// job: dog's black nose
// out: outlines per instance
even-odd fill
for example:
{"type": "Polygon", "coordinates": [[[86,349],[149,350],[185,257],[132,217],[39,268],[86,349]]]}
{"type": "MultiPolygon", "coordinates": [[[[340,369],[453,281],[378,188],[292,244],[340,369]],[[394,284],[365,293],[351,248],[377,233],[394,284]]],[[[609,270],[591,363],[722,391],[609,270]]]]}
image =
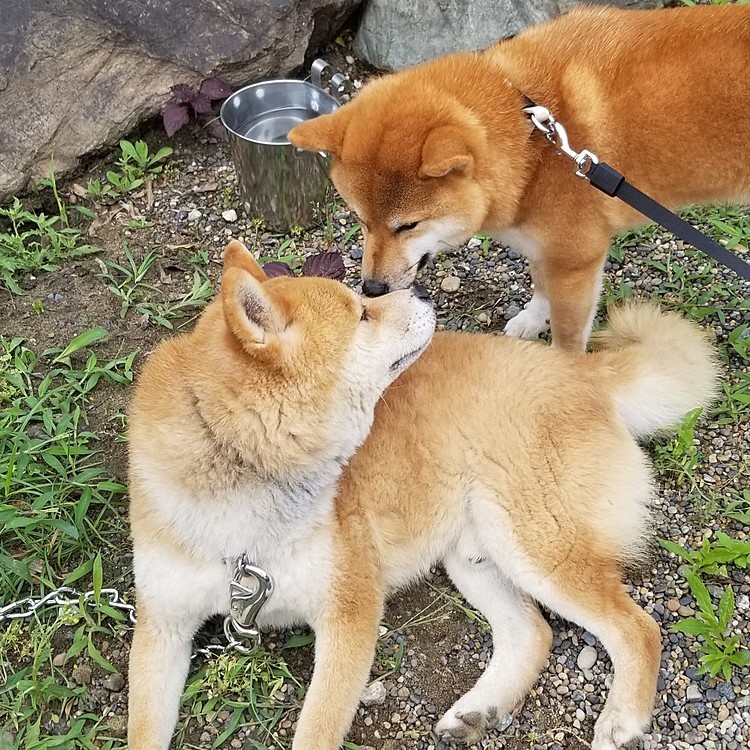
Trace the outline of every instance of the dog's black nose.
{"type": "Polygon", "coordinates": [[[418,284],[414,284],[411,288],[413,294],[419,299],[425,301],[431,302],[431,298],[427,289],[425,286],[418,284]]]}
{"type": "Polygon", "coordinates": [[[362,290],[365,295],[369,297],[377,297],[389,293],[389,284],[372,279],[368,279],[362,282],[362,290]]]}

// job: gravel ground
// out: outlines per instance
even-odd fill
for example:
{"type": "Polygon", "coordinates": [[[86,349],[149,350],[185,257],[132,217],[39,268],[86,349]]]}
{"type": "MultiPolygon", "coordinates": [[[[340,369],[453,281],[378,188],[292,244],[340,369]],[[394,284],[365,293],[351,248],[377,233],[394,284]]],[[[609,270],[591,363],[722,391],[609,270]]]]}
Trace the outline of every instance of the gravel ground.
{"type": "MultiPolygon", "coordinates": [[[[393,671],[368,689],[349,740],[376,750],[423,750],[445,747],[431,736],[431,728],[458,695],[469,689],[491,655],[491,638],[484,627],[456,606],[445,607],[450,585],[438,569],[426,583],[397,596],[389,607],[375,674],[393,671]],[[435,614],[424,624],[407,624],[424,608],[435,614]],[[403,643],[403,658],[394,671],[384,665],[391,664],[403,643]]],[[[650,561],[628,577],[633,596],[662,626],[664,649],[652,730],[642,746],[647,750],[738,750],[750,746],[750,684],[747,671],[728,682],[697,675],[696,640],[670,629],[681,618],[693,614],[693,601],[675,558],[655,544],[650,561]]],[[[132,205],[154,225],[146,229],[126,229],[117,215],[98,230],[98,241],[115,256],[123,238],[135,253],[155,247],[163,254],[159,273],[177,286],[189,270],[184,259],[198,247],[209,251],[211,276],[218,277],[220,255],[228,238],[237,236],[263,255],[274,256],[283,238],[257,228],[238,206],[235,174],[225,144],[184,134],[176,142],[174,159],[163,182],[153,188],[153,205],[147,209],[144,197],[132,205]]],[[[478,747],[541,750],[588,747],[611,680],[611,666],[605,651],[592,635],[551,615],[555,636],[550,663],[510,725],[492,734],[478,747]]],[[[433,293],[441,328],[477,330],[496,335],[531,297],[530,281],[524,260],[512,251],[477,239],[429,264],[420,279],[433,293]]],[[[667,538],[691,549],[720,529],[747,540],[750,528],[722,519],[717,523],[704,513],[702,493],[719,496],[742,488],[749,474],[737,471],[750,451],[750,430],[746,420],[718,427],[709,421],[698,427],[696,435],[703,458],[697,470],[697,488],[682,491],[673,478],[660,478],[653,539],[667,538]]],[[[645,263],[646,258],[669,260],[697,273],[703,265],[702,258],[684,250],[681,243],[660,233],[637,248],[626,248],[624,261],[608,263],[607,276],[613,286],[626,281],[638,295],[672,298],[662,273],[645,263]]],[[[337,249],[344,255],[350,283],[357,284],[362,247],[359,233],[343,241],[354,220],[344,206],[332,214],[329,228],[322,227],[295,239],[295,250],[303,255],[337,249]]],[[[70,673],[72,681],[90,686],[85,709],[94,711],[108,705],[114,714],[124,714],[126,689],[122,676],[106,676],[87,670],[85,661],[70,673]]],[[[735,631],[750,636],[750,578],[736,568],[730,573],[736,597],[735,631]]],[[[209,748],[230,716],[225,710],[193,737],[190,747],[209,748]]],[[[365,70],[345,49],[333,48],[327,56],[361,82],[365,70]]],[[[722,342],[742,320],[738,312],[721,321],[714,315],[705,320],[722,342]]],[[[301,680],[309,680],[312,649],[300,649],[294,665],[301,680]]],[[[240,730],[220,747],[254,748],[245,730],[240,730]]],[[[732,273],[717,268],[712,278],[715,284],[737,284],[732,273]]],[[[63,277],[52,278],[38,288],[57,295],[63,277]]],[[[117,664],[124,664],[128,644],[114,644],[117,664]]],[[[265,648],[282,644],[289,634],[270,634],[265,648]]],[[[34,321],[18,316],[14,333],[22,333],[34,321]]],[[[292,735],[294,714],[281,722],[282,734],[292,735]]],[[[166,142],[163,132],[150,134],[154,147],[166,142]]],[[[82,276],[89,260],[76,266],[82,276]]],[[[743,364],[737,359],[729,369],[737,369],[743,364]]],[[[109,321],[116,331],[116,315],[109,321]]]]}

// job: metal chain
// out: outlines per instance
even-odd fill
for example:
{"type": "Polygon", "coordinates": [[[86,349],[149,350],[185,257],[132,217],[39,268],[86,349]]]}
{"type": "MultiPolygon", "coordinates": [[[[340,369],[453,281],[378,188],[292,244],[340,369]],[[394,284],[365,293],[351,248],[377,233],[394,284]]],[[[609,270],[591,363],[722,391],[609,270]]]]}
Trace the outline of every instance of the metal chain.
{"type": "MultiPolygon", "coordinates": [[[[242,654],[250,654],[260,646],[260,633],[256,625],[257,614],[273,591],[273,581],[265,571],[249,562],[245,553],[235,561],[235,570],[233,580],[230,585],[230,613],[224,621],[224,632],[227,639],[227,644],[210,644],[204,647],[193,646],[191,661],[198,656],[210,657],[234,650],[242,654]]],[[[102,588],[98,597],[95,591],[81,592],[71,587],[63,586],[42,596],[22,598],[0,608],[0,623],[20,619],[30,619],[40,610],[51,608],[62,609],[76,606],[81,603],[95,611],[102,597],[106,597],[108,607],[126,612],[131,625],[137,624],[135,606],[123,600],[118,590],[114,588],[102,588]]]]}
{"type": "MultiPolygon", "coordinates": [[[[54,608],[61,610],[67,607],[74,607],[82,603],[92,609],[96,609],[97,603],[96,593],[92,591],[81,592],[71,587],[64,586],[38,597],[26,597],[13,602],[0,608],[0,624],[9,621],[21,619],[30,619],[40,610],[54,608]]],[[[100,596],[106,596],[108,606],[126,612],[131,625],[136,625],[135,606],[124,601],[116,588],[101,589],[100,596]]],[[[204,647],[194,647],[191,654],[191,661],[199,656],[212,657],[234,649],[239,650],[238,646],[244,647],[241,641],[233,639],[228,644],[210,644],[204,647]]]]}
{"type": "Polygon", "coordinates": [[[23,619],[28,619],[34,616],[37,611],[51,607],[62,609],[66,607],[73,607],[82,601],[85,605],[95,610],[101,597],[106,597],[108,605],[114,609],[127,612],[130,623],[134,625],[136,621],[135,612],[135,607],[122,599],[117,589],[113,588],[101,589],[98,597],[95,591],[82,592],[70,587],[63,586],[39,597],[27,597],[13,602],[0,608],[0,623],[8,620],[23,619]]]}

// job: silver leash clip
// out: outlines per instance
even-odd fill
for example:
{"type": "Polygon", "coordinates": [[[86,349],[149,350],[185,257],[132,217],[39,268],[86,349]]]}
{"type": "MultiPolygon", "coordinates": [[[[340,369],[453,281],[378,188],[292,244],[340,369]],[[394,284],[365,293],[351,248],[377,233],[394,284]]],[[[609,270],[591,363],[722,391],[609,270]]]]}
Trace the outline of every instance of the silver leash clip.
{"type": "Polygon", "coordinates": [[[599,163],[598,157],[590,151],[585,149],[579,152],[571,148],[566,130],[562,124],[558,122],[547,108],[537,105],[532,105],[522,109],[530,118],[533,125],[544,134],[548,141],[554,145],[558,151],[574,161],[576,165],[576,175],[581,178],[587,178],[588,173],[592,166],[599,163]]]}
{"type": "Polygon", "coordinates": [[[250,563],[245,552],[236,560],[234,577],[230,584],[230,601],[229,612],[224,621],[224,633],[228,641],[228,648],[243,654],[250,654],[258,648],[261,640],[256,621],[259,613],[273,591],[273,581],[269,574],[261,568],[250,563]]]}

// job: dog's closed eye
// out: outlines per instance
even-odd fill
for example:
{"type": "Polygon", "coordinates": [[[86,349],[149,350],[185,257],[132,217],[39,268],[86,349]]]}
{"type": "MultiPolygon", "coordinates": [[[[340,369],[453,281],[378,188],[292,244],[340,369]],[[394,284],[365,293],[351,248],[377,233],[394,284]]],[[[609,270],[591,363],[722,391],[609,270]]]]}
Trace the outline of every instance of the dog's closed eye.
{"type": "Polygon", "coordinates": [[[401,225],[396,229],[396,233],[400,233],[405,232],[412,230],[417,227],[420,222],[416,221],[414,222],[408,223],[401,225]]]}

